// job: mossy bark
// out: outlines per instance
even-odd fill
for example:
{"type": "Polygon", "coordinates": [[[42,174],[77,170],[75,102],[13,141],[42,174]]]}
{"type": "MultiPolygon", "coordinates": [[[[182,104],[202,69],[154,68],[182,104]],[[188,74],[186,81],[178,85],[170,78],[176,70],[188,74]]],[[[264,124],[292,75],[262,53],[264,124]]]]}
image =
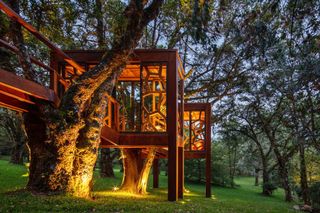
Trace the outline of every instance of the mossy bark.
{"type": "MultiPolygon", "coordinates": [[[[31,112],[26,114],[25,119],[25,123],[29,139],[29,145],[31,152],[31,158],[28,183],[27,188],[37,193],[67,193],[75,196],[84,197],[89,197],[92,186],[92,181],[93,169],[96,161],[98,148],[100,141],[100,132],[103,125],[103,119],[105,115],[106,103],[107,98],[106,93],[110,94],[114,85],[115,80],[117,79],[126,63],[129,56],[141,37],[144,27],[153,19],[157,16],[163,0],[154,0],[147,6],[148,1],[130,1],[123,15],[125,20],[123,25],[119,26],[119,35],[115,35],[112,48],[105,53],[99,64],[92,69],[78,77],[62,97],[60,106],[55,108],[44,103],[38,103],[38,113],[31,112]]],[[[28,79],[32,80],[36,79],[31,67],[24,66],[24,74],[28,79]]],[[[19,48],[24,49],[23,45],[23,41],[20,37],[19,43],[19,48]]],[[[31,64],[25,60],[20,63],[26,63],[31,64]]]]}

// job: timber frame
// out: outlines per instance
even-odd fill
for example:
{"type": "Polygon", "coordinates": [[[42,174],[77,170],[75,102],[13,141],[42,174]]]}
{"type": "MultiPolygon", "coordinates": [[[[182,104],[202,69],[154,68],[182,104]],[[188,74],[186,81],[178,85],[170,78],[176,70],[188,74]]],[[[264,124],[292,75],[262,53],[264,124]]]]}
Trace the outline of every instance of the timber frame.
{"type": "MultiPolygon", "coordinates": [[[[211,197],[211,105],[207,103],[184,103],[184,71],[177,50],[164,50],[156,49],[148,50],[136,49],[132,54],[118,81],[116,88],[120,89],[109,96],[105,124],[101,132],[101,147],[107,148],[143,148],[142,154],[147,155],[147,148],[156,147],[157,151],[156,157],[153,163],[153,188],[159,187],[158,177],[159,173],[159,158],[168,158],[168,201],[174,201],[183,197],[184,189],[184,159],[206,158],[206,197],[211,197]],[[131,92],[131,96],[126,97],[130,102],[118,101],[121,87],[131,92]],[[126,108],[132,111],[126,114],[126,108]]],[[[48,102],[54,106],[59,106],[60,99],[68,88],[78,76],[95,66],[100,60],[104,52],[95,50],[70,50],[62,51],[7,6],[0,0],[0,9],[10,18],[14,19],[38,39],[51,49],[50,65],[46,65],[34,57],[30,58],[32,63],[41,69],[50,81],[48,86],[28,80],[0,68],[0,106],[24,113],[37,111],[37,105],[48,102]]],[[[1,39],[0,46],[14,53],[19,52],[18,48],[1,39]]]]}

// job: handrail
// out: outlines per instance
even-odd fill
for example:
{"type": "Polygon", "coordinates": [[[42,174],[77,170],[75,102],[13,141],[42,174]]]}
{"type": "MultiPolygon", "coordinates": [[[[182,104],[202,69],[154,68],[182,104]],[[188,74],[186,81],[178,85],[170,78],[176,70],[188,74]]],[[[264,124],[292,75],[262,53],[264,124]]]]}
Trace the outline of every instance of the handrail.
{"type": "MultiPolygon", "coordinates": [[[[51,72],[57,73],[56,74],[59,79],[59,82],[63,84],[65,86],[69,85],[68,84],[54,69],[43,63],[36,58],[32,56],[30,56],[30,60],[35,64],[51,72]]],[[[4,47],[10,51],[12,51],[14,53],[18,53],[20,50],[16,47],[12,45],[1,39],[0,40],[0,45],[4,47]]]]}
{"type": "Polygon", "coordinates": [[[18,22],[19,24],[25,28],[37,38],[61,57],[69,64],[78,70],[78,72],[82,73],[86,70],[82,67],[78,64],[70,57],[65,53],[57,47],[50,41],[36,30],[33,26],[28,23],[20,16],[8,6],[1,0],[0,1],[0,9],[9,17],[13,20],[18,22]]]}

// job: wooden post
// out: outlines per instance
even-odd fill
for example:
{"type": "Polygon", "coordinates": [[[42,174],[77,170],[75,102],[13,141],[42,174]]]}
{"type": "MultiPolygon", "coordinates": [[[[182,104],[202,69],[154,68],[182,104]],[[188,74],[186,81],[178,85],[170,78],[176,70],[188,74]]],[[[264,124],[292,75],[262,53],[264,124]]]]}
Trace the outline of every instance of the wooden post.
{"type": "Polygon", "coordinates": [[[168,144],[168,201],[176,201],[178,198],[178,146],[177,142],[178,126],[177,127],[178,118],[177,120],[178,106],[177,96],[178,90],[178,78],[176,56],[177,52],[169,52],[169,61],[167,71],[167,122],[168,144]]]}
{"type": "Polygon", "coordinates": [[[205,134],[206,144],[206,197],[211,197],[211,104],[207,104],[205,112],[206,126],[206,136],[205,134]]]}
{"type": "Polygon", "coordinates": [[[58,69],[58,65],[56,59],[55,61],[55,56],[54,52],[51,52],[50,55],[50,67],[55,71],[50,71],[50,89],[52,89],[57,96],[58,94],[58,75],[57,77],[58,69]]]}
{"type": "Polygon", "coordinates": [[[159,188],[159,161],[156,157],[153,162],[153,188],[159,188]]]}
{"type": "Polygon", "coordinates": [[[178,154],[179,154],[178,159],[179,166],[178,169],[178,176],[179,174],[178,181],[178,196],[181,200],[183,198],[184,186],[184,149],[183,147],[179,147],[178,154]]]}

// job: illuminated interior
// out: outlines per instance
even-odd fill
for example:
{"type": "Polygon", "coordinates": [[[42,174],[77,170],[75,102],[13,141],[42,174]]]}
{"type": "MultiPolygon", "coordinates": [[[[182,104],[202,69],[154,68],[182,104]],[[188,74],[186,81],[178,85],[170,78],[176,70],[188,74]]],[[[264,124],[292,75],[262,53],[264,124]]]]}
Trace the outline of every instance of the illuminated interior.
{"type": "MultiPolygon", "coordinates": [[[[119,131],[132,132],[167,132],[167,92],[166,88],[167,72],[167,67],[166,63],[156,62],[158,63],[140,63],[128,64],[122,72],[115,87],[116,88],[112,96],[115,99],[108,103],[107,112],[107,116],[105,120],[107,126],[118,129],[119,131]],[[114,125],[114,122],[118,122],[119,123],[114,125]]],[[[183,135],[182,120],[183,90],[183,82],[181,68],[179,68],[179,72],[178,101],[179,104],[177,117],[178,131],[181,136],[183,135]]],[[[61,69],[61,74],[71,82],[76,73],[73,67],[65,65],[61,69]]],[[[92,69],[95,65],[95,64],[81,63],[85,70],[92,69]]]]}
{"type": "Polygon", "coordinates": [[[184,147],[186,151],[204,151],[205,149],[205,129],[206,131],[205,124],[205,112],[203,111],[185,111],[184,114],[184,147]]]}
{"type": "Polygon", "coordinates": [[[120,113],[120,131],[126,131],[157,132],[166,132],[166,117],[167,113],[166,102],[166,64],[162,63],[143,63],[136,65],[128,65],[119,78],[117,86],[116,99],[121,104],[120,113]]]}

